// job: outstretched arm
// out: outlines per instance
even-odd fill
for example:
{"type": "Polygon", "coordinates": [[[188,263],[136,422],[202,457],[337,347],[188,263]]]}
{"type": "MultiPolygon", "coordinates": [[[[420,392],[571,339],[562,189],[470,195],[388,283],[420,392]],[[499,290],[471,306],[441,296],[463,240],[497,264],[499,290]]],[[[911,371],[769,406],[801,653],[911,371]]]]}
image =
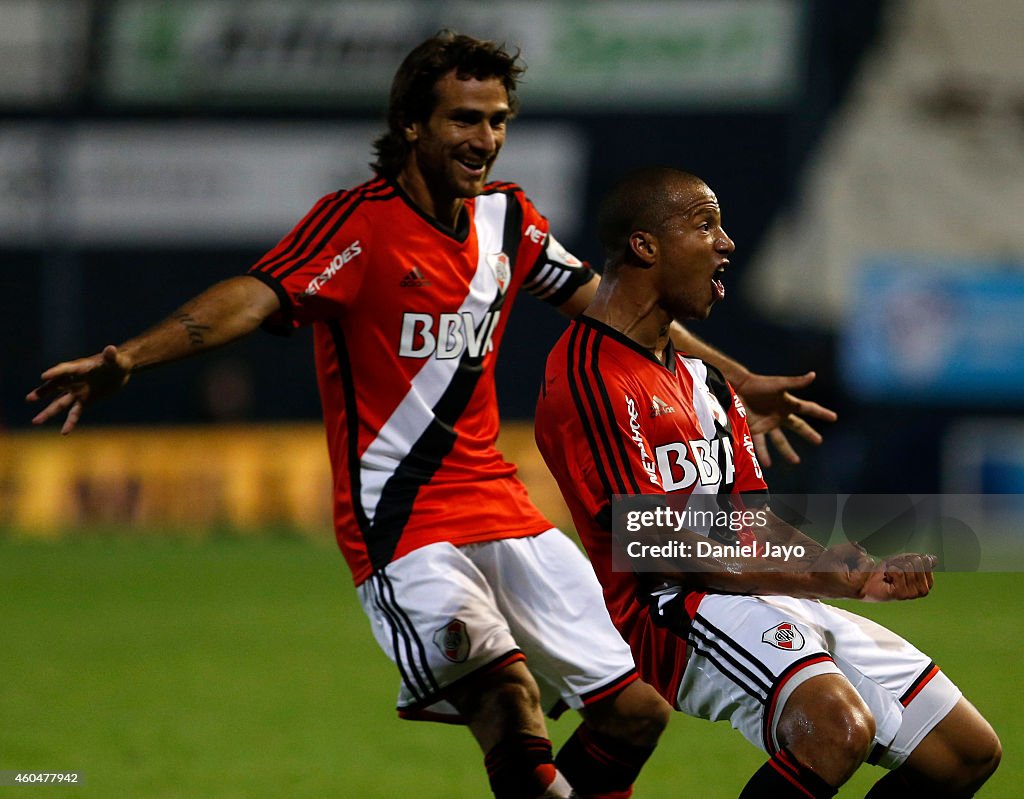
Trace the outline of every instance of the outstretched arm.
{"type": "Polygon", "coordinates": [[[28,402],[49,402],[32,420],[34,424],[42,424],[67,410],[67,416],[61,430],[62,434],[69,434],[78,423],[86,406],[117,391],[127,383],[132,373],[141,369],[180,359],[224,345],[251,332],[281,306],[275,291],[261,282],[248,276],[238,276],[214,285],[184,305],[164,321],[118,346],[109,345],[100,352],[88,357],[60,363],[41,373],[42,384],[27,395],[28,402]]]}
{"type": "Polygon", "coordinates": [[[799,463],[799,456],[790,444],[782,428],[788,428],[813,444],[819,445],[823,438],[803,417],[831,422],[837,419],[836,413],[817,403],[799,398],[789,392],[807,387],[816,378],[814,371],[798,376],[767,376],[754,373],[741,364],[705,342],[681,325],[673,324],[672,332],[673,342],[678,349],[713,364],[721,371],[742,399],[748,412],[748,423],[754,438],[757,456],[763,466],[771,466],[772,462],[765,440],[766,433],[782,456],[791,463],[799,463]]]}
{"type": "MultiPolygon", "coordinates": [[[[671,332],[674,345],[680,351],[701,359],[717,367],[741,397],[749,414],[748,420],[759,461],[765,467],[771,466],[772,461],[766,442],[766,434],[783,457],[791,463],[799,463],[800,457],[790,444],[782,428],[786,427],[817,446],[823,438],[803,417],[834,423],[837,413],[814,402],[798,398],[789,392],[805,388],[816,378],[813,371],[799,376],[769,376],[757,374],[696,336],[679,323],[673,323],[671,332]]],[[[559,309],[565,315],[572,318],[582,313],[592,300],[600,282],[598,277],[579,287],[559,309]]]]}

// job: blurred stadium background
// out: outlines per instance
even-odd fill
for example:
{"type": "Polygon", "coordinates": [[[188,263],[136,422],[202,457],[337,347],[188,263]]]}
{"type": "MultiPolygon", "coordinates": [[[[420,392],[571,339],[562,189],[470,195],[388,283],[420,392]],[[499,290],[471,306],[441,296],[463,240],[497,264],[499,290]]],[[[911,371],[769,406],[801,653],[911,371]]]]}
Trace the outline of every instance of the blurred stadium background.
{"type": "MultiPolygon", "coordinates": [[[[213,281],[244,271],[323,194],[364,179],[394,68],[414,44],[443,26],[521,46],[528,67],[521,110],[495,175],[523,183],[573,253],[599,264],[591,220],[602,192],[629,167],[659,162],[695,171],[716,190],[736,249],[726,302],[695,331],[763,373],[819,373],[808,395],[841,413],[819,449],[800,447],[803,465],[772,467],[771,486],[787,493],[1024,493],[1024,10],[1016,0],[746,0],[480,3],[196,0],[0,0],[0,630],[0,769],[81,769],[89,781],[72,796],[480,796],[486,792],[478,757],[465,732],[401,724],[388,714],[395,688],[390,665],[376,652],[329,533],[329,490],[309,338],[257,335],[221,353],[138,376],[126,392],[93,410],[72,438],[28,429],[32,412],[22,400],[46,365],[126,339],[213,281]]],[[[986,796],[1019,797],[1022,728],[1016,694],[1022,635],[1019,575],[950,575],[925,603],[870,611],[932,652],[996,723],[1008,755],[986,796]]],[[[539,304],[524,299],[513,315],[499,374],[506,454],[518,463],[537,503],[564,526],[567,516],[532,446],[530,420],[543,357],[563,322],[539,304]]],[[[760,758],[736,736],[679,718],[642,784],[644,797],[673,797],[688,780],[700,779],[707,797],[732,796],[760,758]]]]}

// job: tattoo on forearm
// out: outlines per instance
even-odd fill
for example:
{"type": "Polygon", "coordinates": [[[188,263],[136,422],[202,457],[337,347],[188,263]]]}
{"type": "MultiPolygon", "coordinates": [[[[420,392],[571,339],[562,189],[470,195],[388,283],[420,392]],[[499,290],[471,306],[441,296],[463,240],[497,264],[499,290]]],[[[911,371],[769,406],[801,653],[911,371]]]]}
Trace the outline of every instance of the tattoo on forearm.
{"type": "Polygon", "coordinates": [[[205,342],[204,332],[210,329],[210,325],[200,325],[188,312],[181,312],[174,315],[174,318],[180,322],[188,334],[190,343],[194,346],[202,346],[205,342]]]}

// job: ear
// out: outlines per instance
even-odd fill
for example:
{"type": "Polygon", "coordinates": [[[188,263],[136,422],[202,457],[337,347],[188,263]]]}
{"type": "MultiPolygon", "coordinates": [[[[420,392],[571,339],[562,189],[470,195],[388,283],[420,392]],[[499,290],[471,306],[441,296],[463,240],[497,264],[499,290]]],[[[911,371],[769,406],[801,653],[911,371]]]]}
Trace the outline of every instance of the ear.
{"type": "Polygon", "coordinates": [[[651,234],[645,231],[635,231],[630,234],[628,241],[629,245],[629,250],[640,263],[645,268],[653,265],[657,257],[658,250],[657,239],[651,234]]]}
{"type": "Polygon", "coordinates": [[[404,140],[410,143],[417,141],[419,137],[419,124],[414,122],[404,125],[402,129],[404,140]]]}

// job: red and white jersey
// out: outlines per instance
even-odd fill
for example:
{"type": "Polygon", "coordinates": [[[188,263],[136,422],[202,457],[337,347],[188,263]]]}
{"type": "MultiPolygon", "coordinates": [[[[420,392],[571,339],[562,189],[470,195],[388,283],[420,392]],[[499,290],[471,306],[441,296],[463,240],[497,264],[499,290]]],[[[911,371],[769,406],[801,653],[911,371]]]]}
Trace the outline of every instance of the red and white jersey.
{"type": "Polygon", "coordinates": [[[548,223],[515,184],[491,183],[479,197],[466,200],[458,231],[448,230],[420,211],[396,183],[379,177],[354,188],[323,197],[289,234],[249,271],[273,288],[282,302],[269,328],[314,325],[316,365],[334,480],[335,533],[357,584],[397,557],[427,544],[445,540],[455,544],[536,534],[552,526],[529,501],[512,465],[494,447],[499,425],[494,379],[495,359],[512,304],[521,287],[557,306],[594,275],[588,266],[566,252],[549,233],[548,223]]]}
{"type": "MultiPolygon", "coordinates": [[[[644,600],[645,588],[634,573],[612,570],[612,501],[613,495],[766,492],[741,402],[719,372],[704,362],[676,354],[669,343],[665,365],[625,335],[586,316],[576,318],[549,355],[535,420],[538,448],[557,481],[599,579],[612,620],[631,647],[641,676],[673,703],[686,660],[686,642],[655,622],[644,600]]],[[[687,610],[695,609],[702,594],[692,594],[686,601],[687,610]]]]}

